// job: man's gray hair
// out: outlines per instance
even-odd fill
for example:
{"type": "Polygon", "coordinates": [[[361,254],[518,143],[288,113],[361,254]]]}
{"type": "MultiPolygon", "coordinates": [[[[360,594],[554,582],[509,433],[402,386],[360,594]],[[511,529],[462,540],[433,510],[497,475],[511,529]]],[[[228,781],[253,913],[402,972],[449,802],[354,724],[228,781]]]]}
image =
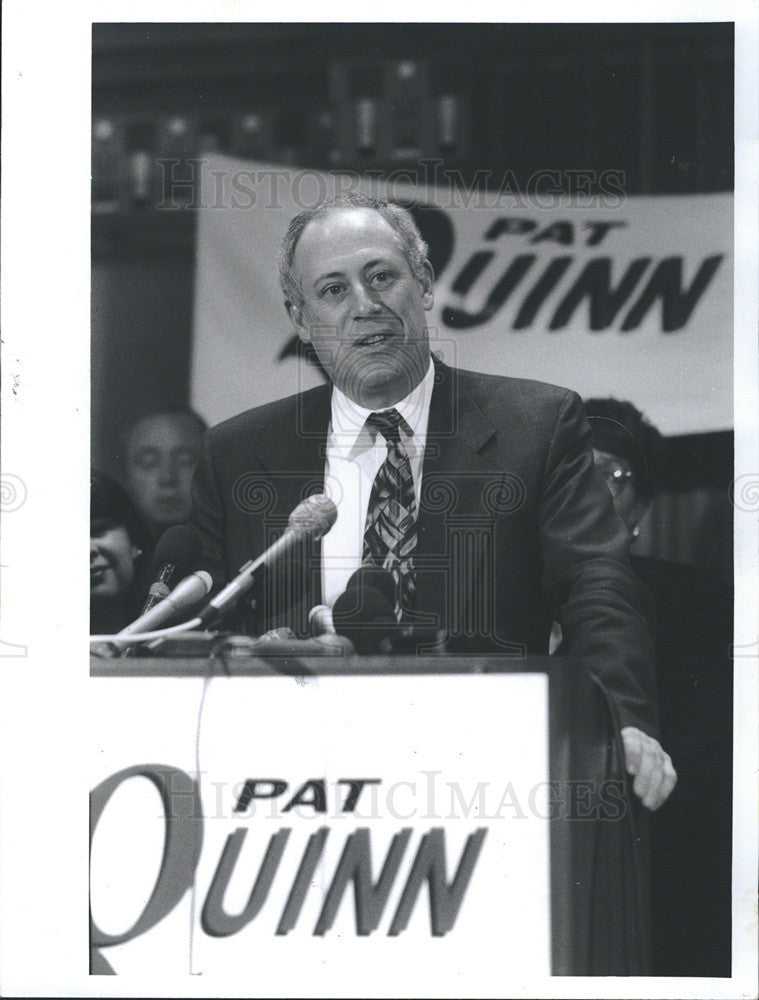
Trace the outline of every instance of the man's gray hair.
{"type": "Polygon", "coordinates": [[[322,218],[335,209],[352,208],[369,208],[379,213],[390,225],[398,237],[402,251],[414,276],[421,281],[424,277],[424,267],[428,254],[428,246],[422,237],[410,212],[398,204],[360,194],[354,193],[328,199],[294,217],[289,226],[282,246],[279,262],[280,283],[287,301],[300,304],[302,300],[301,289],[292,275],[292,267],[295,251],[303,231],[311,221],[322,218]]]}

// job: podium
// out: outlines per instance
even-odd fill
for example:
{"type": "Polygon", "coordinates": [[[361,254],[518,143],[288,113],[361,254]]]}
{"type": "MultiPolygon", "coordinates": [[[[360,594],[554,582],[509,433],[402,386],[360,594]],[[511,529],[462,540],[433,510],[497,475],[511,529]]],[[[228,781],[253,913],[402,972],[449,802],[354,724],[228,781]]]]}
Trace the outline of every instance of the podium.
{"type": "Polygon", "coordinates": [[[118,974],[150,970],[215,977],[256,967],[247,988],[262,996],[506,995],[528,976],[641,975],[650,971],[646,823],[625,773],[614,705],[600,683],[578,662],[556,657],[270,657],[91,659],[91,973],[118,974]]]}

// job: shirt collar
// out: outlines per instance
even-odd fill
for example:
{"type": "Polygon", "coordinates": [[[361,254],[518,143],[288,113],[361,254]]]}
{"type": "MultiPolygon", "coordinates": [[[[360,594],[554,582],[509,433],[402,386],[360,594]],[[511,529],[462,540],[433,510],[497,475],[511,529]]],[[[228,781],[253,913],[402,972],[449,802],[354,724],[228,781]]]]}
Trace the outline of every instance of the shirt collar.
{"type": "MultiPolygon", "coordinates": [[[[374,411],[361,406],[353,401],[338,388],[333,386],[331,406],[330,442],[332,447],[340,456],[348,458],[355,448],[361,449],[371,447],[373,443],[373,437],[365,426],[368,416],[374,411]]],[[[392,407],[397,410],[412,432],[415,446],[420,450],[425,447],[431,397],[434,384],[434,364],[431,356],[428,368],[424,377],[410,393],[392,407]]]]}

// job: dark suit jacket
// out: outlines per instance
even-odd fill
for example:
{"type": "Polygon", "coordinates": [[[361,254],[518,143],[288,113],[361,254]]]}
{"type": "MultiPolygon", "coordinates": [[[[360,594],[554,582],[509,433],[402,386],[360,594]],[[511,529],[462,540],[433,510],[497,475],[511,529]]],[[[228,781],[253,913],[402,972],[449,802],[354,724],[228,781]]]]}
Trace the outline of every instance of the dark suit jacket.
{"type": "MultiPolygon", "coordinates": [[[[630,537],[616,514],[604,481],[594,472],[589,429],[579,397],[571,391],[541,383],[454,370],[436,362],[418,518],[416,617],[419,623],[442,627],[449,633],[448,650],[516,655],[546,653],[552,618],[561,624],[567,653],[584,659],[615,695],[622,725],[635,725],[656,736],[658,732],[652,650],[642,589],[629,566],[626,553],[630,537]]],[[[325,386],[242,413],[209,431],[195,478],[192,523],[204,539],[205,559],[218,587],[235,575],[242,564],[262,551],[285,527],[288,515],[306,495],[323,490],[326,436],[330,419],[331,386],[325,386]]],[[[321,601],[320,548],[318,542],[278,571],[255,595],[255,608],[246,626],[255,633],[287,624],[299,635],[307,634],[307,610],[321,601]]]]}

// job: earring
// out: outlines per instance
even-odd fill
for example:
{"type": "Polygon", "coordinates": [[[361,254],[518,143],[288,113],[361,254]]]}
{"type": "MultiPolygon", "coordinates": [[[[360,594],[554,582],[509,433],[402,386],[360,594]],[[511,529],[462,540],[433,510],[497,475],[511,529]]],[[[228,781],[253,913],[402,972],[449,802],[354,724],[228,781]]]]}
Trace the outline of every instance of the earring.
{"type": "Polygon", "coordinates": [[[632,535],[634,539],[639,537],[640,531],[639,527],[636,525],[632,530],[632,535]]]}

